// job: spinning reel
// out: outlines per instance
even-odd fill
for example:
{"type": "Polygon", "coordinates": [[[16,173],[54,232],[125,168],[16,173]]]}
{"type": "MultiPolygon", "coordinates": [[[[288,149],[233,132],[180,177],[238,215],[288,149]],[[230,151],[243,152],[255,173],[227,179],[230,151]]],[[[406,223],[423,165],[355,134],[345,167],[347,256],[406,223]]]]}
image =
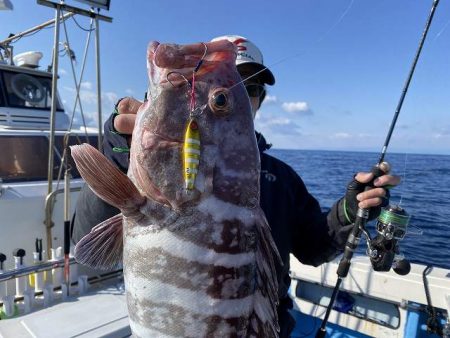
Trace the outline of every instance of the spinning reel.
{"type": "Polygon", "coordinates": [[[392,267],[395,272],[401,275],[407,275],[410,271],[410,263],[400,253],[398,242],[405,237],[411,216],[402,208],[396,205],[390,205],[382,209],[377,219],[376,227],[377,235],[374,239],[371,239],[369,234],[366,230],[362,231],[366,238],[367,246],[367,254],[370,258],[372,266],[375,271],[389,271],[392,267]]]}

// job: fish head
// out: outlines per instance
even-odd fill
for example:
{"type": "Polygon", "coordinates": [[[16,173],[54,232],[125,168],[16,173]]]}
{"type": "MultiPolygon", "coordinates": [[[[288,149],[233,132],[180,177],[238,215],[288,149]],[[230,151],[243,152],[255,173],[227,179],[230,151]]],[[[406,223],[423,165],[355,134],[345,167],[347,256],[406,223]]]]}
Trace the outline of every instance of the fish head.
{"type": "Polygon", "coordinates": [[[196,203],[203,197],[213,194],[219,199],[241,205],[256,205],[259,200],[259,172],[260,162],[254,129],[250,101],[235,65],[236,51],[235,45],[225,39],[220,41],[185,45],[150,43],[147,52],[147,62],[150,85],[147,94],[147,100],[138,111],[130,153],[130,166],[129,175],[144,195],[175,208],[188,204],[196,203]],[[197,149],[198,164],[195,169],[194,189],[187,191],[185,174],[186,168],[186,135],[188,126],[194,126],[198,132],[197,149]]]}

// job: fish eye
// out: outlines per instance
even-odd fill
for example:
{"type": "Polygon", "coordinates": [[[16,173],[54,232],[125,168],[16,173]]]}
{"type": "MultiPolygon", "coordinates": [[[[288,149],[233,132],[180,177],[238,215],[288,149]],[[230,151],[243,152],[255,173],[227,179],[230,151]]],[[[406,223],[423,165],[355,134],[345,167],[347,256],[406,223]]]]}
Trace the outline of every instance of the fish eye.
{"type": "Polygon", "coordinates": [[[218,107],[222,107],[226,106],[227,102],[227,97],[224,93],[220,93],[214,97],[215,102],[213,103],[218,107]]]}
{"type": "Polygon", "coordinates": [[[220,116],[228,115],[231,111],[232,105],[232,99],[229,90],[225,88],[217,88],[211,92],[209,100],[209,106],[212,112],[220,116]]]}

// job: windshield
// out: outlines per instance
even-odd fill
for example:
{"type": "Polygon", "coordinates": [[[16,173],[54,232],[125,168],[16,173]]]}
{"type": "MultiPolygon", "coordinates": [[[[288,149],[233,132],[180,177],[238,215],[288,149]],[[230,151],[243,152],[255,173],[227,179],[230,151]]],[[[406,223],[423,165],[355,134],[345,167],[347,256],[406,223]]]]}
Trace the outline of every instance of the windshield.
{"type": "MultiPolygon", "coordinates": [[[[51,78],[43,77],[21,73],[4,71],[5,92],[8,105],[12,107],[34,109],[41,109],[50,110],[51,106],[51,78]]],[[[57,98],[57,111],[63,111],[63,108],[60,102],[59,98],[57,98]]]]}
{"type": "MultiPolygon", "coordinates": [[[[15,182],[28,181],[47,180],[48,152],[49,143],[47,136],[21,135],[0,135],[0,145],[2,152],[0,159],[0,177],[3,182],[15,182]]],[[[64,151],[63,140],[64,136],[55,136],[55,150],[53,178],[58,179],[61,163],[61,157],[64,151]]],[[[84,137],[80,137],[76,135],[71,135],[68,144],[71,145],[87,142],[96,147],[97,145],[97,136],[89,136],[88,142],[84,137]]],[[[73,178],[81,178],[77,170],[74,161],[70,157],[69,162],[71,169],[71,174],[73,178]]]]}

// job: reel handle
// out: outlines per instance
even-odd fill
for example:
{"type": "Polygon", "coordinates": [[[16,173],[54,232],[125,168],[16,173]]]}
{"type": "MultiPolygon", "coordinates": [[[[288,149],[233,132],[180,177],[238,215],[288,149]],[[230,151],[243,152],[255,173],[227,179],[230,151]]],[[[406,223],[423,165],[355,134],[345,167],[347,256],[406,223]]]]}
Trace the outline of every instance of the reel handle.
{"type": "Polygon", "coordinates": [[[403,260],[394,261],[392,268],[394,272],[400,275],[408,275],[411,270],[411,265],[409,261],[405,259],[401,259],[403,260]]]}

